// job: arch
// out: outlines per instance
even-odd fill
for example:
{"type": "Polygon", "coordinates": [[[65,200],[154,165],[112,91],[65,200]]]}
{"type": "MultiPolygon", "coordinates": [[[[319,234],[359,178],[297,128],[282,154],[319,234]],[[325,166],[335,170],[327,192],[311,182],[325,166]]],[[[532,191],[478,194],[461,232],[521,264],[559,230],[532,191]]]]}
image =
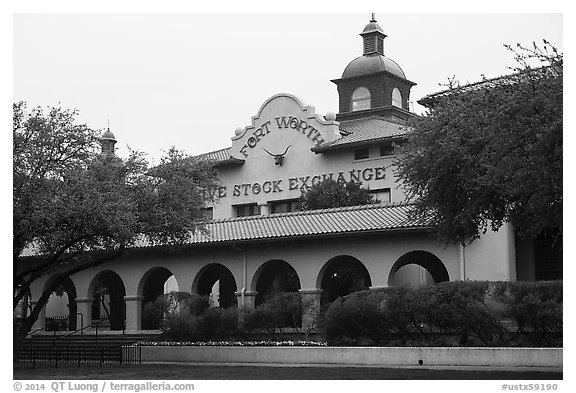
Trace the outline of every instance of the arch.
{"type": "Polygon", "coordinates": [[[427,251],[418,250],[408,252],[403,255],[395,262],[390,271],[388,279],[388,286],[418,286],[430,284],[430,279],[435,283],[449,281],[449,274],[443,262],[435,255],[427,251]],[[422,272],[414,271],[410,272],[406,270],[404,278],[398,277],[398,271],[410,265],[415,265],[420,266],[426,270],[428,275],[423,277],[422,272]],[[420,273],[419,277],[415,276],[420,273]]]}
{"type": "Polygon", "coordinates": [[[125,327],[126,312],[125,301],[126,292],[124,284],[122,280],[118,274],[110,270],[106,270],[101,272],[94,277],[89,287],[89,293],[94,299],[92,307],[92,319],[93,321],[105,318],[109,319],[110,330],[123,330],[125,327]]]}
{"type": "MultiPolygon", "coordinates": [[[[75,331],[77,328],[77,307],[76,303],[77,293],[76,288],[71,278],[66,276],[56,290],[52,292],[45,306],[46,314],[46,319],[45,326],[47,330],[66,330],[75,331]]],[[[47,291],[54,282],[64,276],[59,274],[54,276],[46,282],[44,287],[43,292],[47,291]]]]}
{"type": "Polygon", "coordinates": [[[317,280],[317,288],[322,288],[321,307],[328,305],[338,298],[349,294],[355,292],[367,289],[372,285],[370,276],[367,269],[362,262],[353,256],[345,255],[340,255],[329,260],[322,268],[319,273],[317,280]]]}
{"type": "Polygon", "coordinates": [[[251,286],[252,290],[257,292],[255,304],[257,306],[265,302],[266,299],[282,292],[297,292],[301,287],[300,279],[295,269],[286,261],[278,259],[274,259],[266,262],[258,268],[254,275],[251,286]]]}
{"type": "Polygon", "coordinates": [[[369,89],[363,86],[360,86],[354,90],[351,100],[351,106],[352,112],[357,111],[363,110],[371,108],[371,95],[369,89]]]}
{"type": "Polygon", "coordinates": [[[236,296],[237,286],[236,281],[231,271],[224,265],[217,263],[212,263],[205,266],[199,271],[194,280],[192,286],[192,292],[202,295],[212,295],[213,305],[217,307],[224,308],[237,307],[237,301],[236,296]]]}
{"type": "Polygon", "coordinates": [[[399,89],[395,87],[392,92],[392,105],[397,107],[402,108],[402,95],[399,89]]]}
{"type": "Polygon", "coordinates": [[[165,294],[166,284],[171,277],[174,277],[171,271],[163,267],[154,267],[146,272],[143,276],[137,288],[137,295],[142,298],[141,306],[142,310],[141,315],[141,325],[143,330],[160,329],[160,318],[152,311],[148,312],[148,304],[153,303],[161,296],[165,294]]]}

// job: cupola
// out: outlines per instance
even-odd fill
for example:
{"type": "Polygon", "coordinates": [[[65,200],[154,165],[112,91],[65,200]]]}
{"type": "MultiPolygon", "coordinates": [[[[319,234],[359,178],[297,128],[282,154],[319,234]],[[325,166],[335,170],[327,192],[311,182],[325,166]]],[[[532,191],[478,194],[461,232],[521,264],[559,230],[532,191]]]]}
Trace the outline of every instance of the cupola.
{"type": "Polygon", "coordinates": [[[360,34],[363,40],[363,54],[350,62],[345,68],[341,78],[332,80],[338,87],[339,99],[339,112],[337,116],[337,121],[342,121],[377,116],[399,120],[405,120],[414,115],[409,112],[409,96],[411,87],[416,84],[408,80],[403,70],[395,61],[384,55],[384,40],[387,36],[372,14],[372,18],[360,34]]]}
{"type": "Polygon", "coordinates": [[[100,139],[101,149],[101,154],[104,155],[115,155],[115,145],[117,142],[114,135],[110,130],[108,127],[107,129],[102,135],[100,139]]]}

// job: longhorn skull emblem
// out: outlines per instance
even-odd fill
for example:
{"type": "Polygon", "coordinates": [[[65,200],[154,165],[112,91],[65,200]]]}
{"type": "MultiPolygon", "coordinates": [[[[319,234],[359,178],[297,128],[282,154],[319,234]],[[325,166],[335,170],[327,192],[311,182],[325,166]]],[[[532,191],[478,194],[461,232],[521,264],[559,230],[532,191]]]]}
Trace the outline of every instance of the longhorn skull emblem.
{"type": "Polygon", "coordinates": [[[262,149],[274,158],[275,164],[276,165],[282,165],[284,157],[291,146],[290,144],[286,149],[284,153],[280,154],[273,154],[264,148],[262,149]]]}

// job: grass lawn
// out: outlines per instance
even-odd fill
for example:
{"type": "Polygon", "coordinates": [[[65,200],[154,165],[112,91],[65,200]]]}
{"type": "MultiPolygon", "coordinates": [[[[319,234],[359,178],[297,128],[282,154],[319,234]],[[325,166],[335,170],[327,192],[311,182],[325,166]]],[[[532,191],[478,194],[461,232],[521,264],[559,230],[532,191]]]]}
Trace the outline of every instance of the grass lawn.
{"type": "Polygon", "coordinates": [[[237,366],[189,365],[173,364],[129,365],[96,367],[52,368],[29,370],[15,369],[13,375],[15,380],[41,379],[43,380],[60,379],[141,380],[336,380],[340,379],[373,380],[468,380],[473,379],[496,380],[561,380],[563,376],[562,372],[526,371],[483,371],[461,370],[441,370],[394,368],[331,367],[283,367],[237,366]]]}

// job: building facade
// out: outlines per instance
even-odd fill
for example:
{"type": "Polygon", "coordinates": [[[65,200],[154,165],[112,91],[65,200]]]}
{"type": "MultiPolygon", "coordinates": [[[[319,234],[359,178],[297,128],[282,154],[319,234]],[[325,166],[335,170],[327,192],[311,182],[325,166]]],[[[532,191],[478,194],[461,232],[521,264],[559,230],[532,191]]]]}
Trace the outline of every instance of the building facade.
{"type": "MultiPolygon", "coordinates": [[[[407,136],[406,120],[413,116],[408,107],[410,88],[416,84],[408,79],[399,65],[384,54],[385,33],[373,18],[362,32],[363,54],[350,62],[340,78],[332,80],[339,94],[339,112],[322,115],[293,95],[285,93],[275,94],[256,109],[247,126],[234,130],[230,146],[198,157],[213,161],[218,168],[221,187],[215,191],[216,202],[207,208],[207,231],[192,235],[190,241],[175,251],[145,246],[127,251],[121,258],[75,274],[64,285],[69,301],[69,330],[109,314],[111,330],[141,331],[151,328],[142,323],[143,305],[164,293],[167,280],[176,290],[213,296],[219,307],[256,306],[268,297],[281,292],[299,292],[305,302],[303,325],[313,325],[320,310],[338,297],[354,291],[392,286],[415,286],[455,280],[517,280],[517,246],[511,226],[506,224],[497,232],[490,231],[467,247],[439,245],[430,234],[431,222],[411,220],[405,194],[394,174],[395,147],[407,136]],[[298,211],[298,200],[303,190],[326,179],[359,182],[380,202],[369,205],[308,211],[298,211]]],[[[35,301],[49,284],[51,277],[35,283],[31,290],[31,303],[35,301]]],[[[109,131],[103,137],[103,151],[112,152],[116,137],[109,131]]],[[[37,321],[36,328],[45,325],[45,311],[37,321]]]]}

